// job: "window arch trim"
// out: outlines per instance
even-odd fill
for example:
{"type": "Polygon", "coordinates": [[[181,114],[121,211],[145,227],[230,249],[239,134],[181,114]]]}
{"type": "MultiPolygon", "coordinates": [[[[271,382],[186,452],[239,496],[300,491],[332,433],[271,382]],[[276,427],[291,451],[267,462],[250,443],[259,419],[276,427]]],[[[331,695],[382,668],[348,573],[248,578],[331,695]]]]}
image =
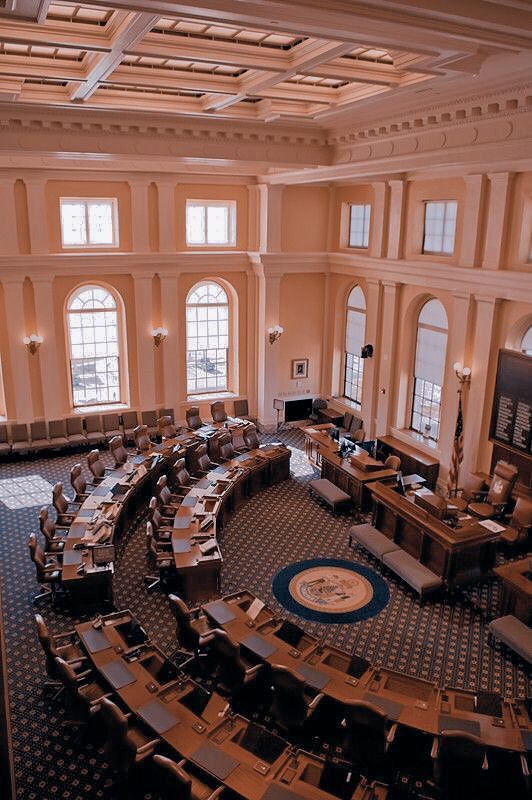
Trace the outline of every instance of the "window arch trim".
{"type": "Polygon", "coordinates": [[[185,332],[186,350],[185,361],[187,396],[197,396],[231,392],[237,383],[237,313],[237,293],[232,285],[217,276],[206,276],[191,286],[187,293],[185,303],[185,332]],[[210,302],[190,302],[202,298],[196,294],[200,289],[208,285],[218,287],[210,302]]]}

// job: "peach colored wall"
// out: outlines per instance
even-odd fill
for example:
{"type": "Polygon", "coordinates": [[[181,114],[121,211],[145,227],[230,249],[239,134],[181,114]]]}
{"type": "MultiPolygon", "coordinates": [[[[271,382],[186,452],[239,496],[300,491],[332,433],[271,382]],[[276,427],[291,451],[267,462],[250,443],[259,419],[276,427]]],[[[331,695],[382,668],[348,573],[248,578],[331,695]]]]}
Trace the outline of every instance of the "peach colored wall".
{"type": "Polygon", "coordinates": [[[407,192],[407,220],[404,244],[405,257],[415,259],[426,259],[448,263],[457,264],[460,250],[462,235],[462,225],[465,197],[465,185],[462,179],[456,178],[418,181],[409,181],[407,192]],[[438,200],[456,200],[458,204],[454,252],[451,256],[444,255],[422,254],[424,227],[424,207],[425,201],[436,201],[438,200]]]}
{"type": "Polygon", "coordinates": [[[323,251],[327,249],[328,219],[330,191],[328,187],[305,187],[292,186],[284,188],[282,198],[282,250],[289,252],[298,251],[302,252],[323,251]]]}
{"type": "Polygon", "coordinates": [[[17,180],[14,189],[14,195],[16,214],[18,241],[20,252],[26,254],[30,253],[30,243],[28,221],[27,203],[26,196],[26,189],[22,180],[17,180]]]}
{"type": "Polygon", "coordinates": [[[532,172],[517,174],[513,180],[512,193],[512,198],[509,210],[509,218],[507,242],[507,268],[523,271],[532,271],[531,257],[532,253],[532,235],[531,231],[532,217],[532,172]]]}
{"type": "MultiPolygon", "coordinates": [[[[374,191],[372,186],[368,184],[335,187],[333,195],[333,213],[329,243],[332,250],[339,250],[343,249],[343,241],[346,236],[342,236],[342,211],[345,204],[368,204],[372,205],[374,200],[374,191]]],[[[374,226],[370,224],[370,245],[374,226]]]]}
{"type": "Polygon", "coordinates": [[[177,250],[187,250],[210,251],[234,249],[239,250],[246,250],[248,246],[248,192],[246,186],[234,185],[182,184],[177,184],[175,191],[177,244],[177,250]],[[236,201],[236,247],[208,246],[192,247],[186,245],[186,199],[203,200],[223,200],[236,201]]]}

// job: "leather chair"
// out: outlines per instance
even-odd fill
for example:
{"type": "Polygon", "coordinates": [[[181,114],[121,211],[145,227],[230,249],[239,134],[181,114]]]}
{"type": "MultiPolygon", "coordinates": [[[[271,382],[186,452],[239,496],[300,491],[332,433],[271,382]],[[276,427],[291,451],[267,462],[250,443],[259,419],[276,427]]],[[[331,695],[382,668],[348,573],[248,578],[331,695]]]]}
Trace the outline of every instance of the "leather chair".
{"type": "Polygon", "coordinates": [[[170,605],[170,609],[174,617],[176,624],[176,637],[179,647],[184,651],[192,655],[186,662],[180,665],[182,669],[188,663],[193,660],[199,662],[201,648],[209,641],[209,636],[211,632],[206,616],[198,608],[190,609],[182,599],[174,594],[169,594],[168,598],[170,605]]]}
{"type": "Polygon", "coordinates": [[[256,418],[250,415],[249,412],[248,399],[243,399],[241,400],[234,400],[234,414],[236,418],[250,421],[254,423],[256,422],[256,418]]]}
{"type": "Polygon", "coordinates": [[[532,499],[522,496],[518,496],[512,515],[508,515],[507,522],[509,526],[500,535],[501,541],[506,545],[512,547],[521,546],[525,547],[527,545],[532,528],[532,499]]]}
{"type": "Polygon", "coordinates": [[[203,426],[204,424],[200,416],[199,407],[194,406],[186,409],[186,415],[187,427],[193,430],[197,430],[203,426]]]}
{"type": "Polygon", "coordinates": [[[158,416],[156,410],[150,410],[146,411],[141,411],[141,423],[147,426],[149,436],[153,437],[157,436],[158,431],[157,426],[157,418],[158,416]]]}
{"type": "Polygon", "coordinates": [[[110,753],[114,765],[118,772],[125,775],[134,767],[139,765],[152,757],[161,739],[152,737],[150,732],[145,731],[142,727],[133,721],[130,714],[126,714],[108,697],[103,697],[98,704],[97,714],[106,731],[107,739],[105,750],[110,753]]]}
{"type": "Polygon", "coordinates": [[[281,665],[273,665],[271,669],[270,680],[273,693],[273,698],[269,712],[279,726],[290,733],[302,730],[312,717],[324,696],[320,692],[310,703],[305,693],[305,681],[289,668],[281,665]]]}
{"type": "Polygon", "coordinates": [[[46,686],[58,688],[58,692],[54,695],[54,700],[63,690],[63,685],[59,678],[57,667],[56,658],[60,657],[72,666],[75,671],[81,668],[88,661],[79,643],[79,639],[74,631],[55,635],[51,634],[41,614],[35,614],[38,638],[45,656],[45,665],[48,678],[46,686]]]}
{"type": "Polygon", "coordinates": [[[186,468],[184,458],[176,460],[173,469],[173,477],[175,488],[183,494],[187,494],[189,489],[197,482],[197,479],[192,477],[186,468]]]}
{"type": "Polygon", "coordinates": [[[11,425],[11,429],[10,433],[11,439],[11,448],[13,453],[18,453],[20,454],[29,452],[31,447],[29,437],[27,425],[22,423],[11,425]]]}
{"type": "Polygon", "coordinates": [[[228,416],[226,412],[224,402],[222,401],[217,401],[211,404],[211,413],[213,422],[218,423],[222,423],[228,420],[228,416]]]}
{"type": "Polygon", "coordinates": [[[123,440],[121,435],[117,435],[112,438],[109,443],[109,449],[114,462],[115,469],[123,466],[127,462],[128,454],[126,448],[124,447],[123,440]]]}
{"type": "Polygon", "coordinates": [[[127,443],[133,441],[134,437],[134,432],[138,425],[138,415],[136,411],[123,412],[122,418],[124,431],[124,439],[127,443]]]}
{"type": "Polygon", "coordinates": [[[60,420],[53,420],[48,422],[48,430],[51,446],[54,449],[61,449],[71,446],[67,434],[67,424],[65,419],[60,420]]]}
{"type": "Polygon", "coordinates": [[[69,525],[72,523],[81,504],[76,502],[71,501],[63,494],[63,484],[59,482],[54,485],[52,492],[52,502],[57,514],[56,522],[60,525],[69,525]]]}
{"type": "Polygon", "coordinates": [[[208,451],[208,445],[205,443],[200,443],[195,449],[191,449],[190,455],[191,467],[195,475],[204,475],[219,465],[211,461],[208,451]]]}
{"type": "Polygon", "coordinates": [[[343,418],[342,424],[339,429],[339,436],[344,438],[346,434],[349,434],[351,425],[353,421],[353,414],[349,413],[350,412],[345,412],[343,418]]]}
{"type": "Polygon", "coordinates": [[[166,475],[161,475],[157,481],[156,488],[156,494],[162,507],[162,514],[172,514],[178,509],[182,502],[183,498],[183,494],[172,494],[168,486],[168,480],[166,475]]]}
{"type": "Polygon", "coordinates": [[[170,542],[164,543],[158,542],[154,535],[154,530],[152,522],[148,521],[146,527],[146,547],[147,557],[150,567],[158,569],[158,573],[144,576],[147,591],[152,591],[164,581],[166,584],[168,576],[166,573],[172,568],[173,560],[173,556],[172,547],[170,542]]]}
{"type": "Polygon", "coordinates": [[[353,433],[352,433],[351,437],[354,442],[361,442],[365,441],[366,436],[365,431],[363,428],[359,428],[353,433]]]}
{"type": "Polygon", "coordinates": [[[501,460],[495,465],[494,474],[490,486],[486,494],[485,499],[481,502],[470,502],[467,509],[476,516],[482,519],[486,519],[495,515],[499,515],[503,513],[512,491],[518,476],[518,470],[515,466],[501,460]]]}
{"type": "Polygon", "coordinates": [[[381,775],[386,771],[388,758],[387,756],[390,746],[394,739],[398,724],[389,725],[388,719],[384,711],[368,702],[361,700],[344,703],[343,710],[345,717],[341,725],[346,729],[343,744],[343,756],[354,763],[357,769],[371,776],[381,775]]]}
{"type": "Polygon", "coordinates": [[[107,441],[107,439],[103,429],[100,415],[92,415],[85,417],[85,431],[88,442],[92,445],[99,444],[107,441]]]}
{"type": "Polygon", "coordinates": [[[311,413],[308,418],[315,423],[319,422],[320,411],[327,408],[327,401],[324,399],[319,397],[312,400],[312,408],[311,413]]]}
{"type": "Polygon", "coordinates": [[[110,695],[109,691],[95,679],[91,668],[77,673],[72,665],[61,657],[56,657],[56,666],[57,674],[74,709],[82,714],[80,719],[71,720],[71,724],[79,724],[87,721],[93,709],[99,708],[102,699],[110,695]]]}
{"type": "Polygon", "coordinates": [[[160,409],[159,410],[159,417],[163,417],[167,416],[171,418],[171,422],[175,424],[175,413],[173,408],[162,408],[160,409]]]}
{"type": "Polygon", "coordinates": [[[30,425],[31,450],[45,450],[51,448],[51,443],[48,434],[47,426],[45,421],[33,421],[30,425]]]}
{"type": "Polygon", "coordinates": [[[111,472],[112,468],[107,468],[102,460],[98,449],[93,449],[87,456],[87,466],[93,477],[93,484],[99,484],[105,477],[107,472],[111,472]]]}
{"type": "Polygon", "coordinates": [[[110,442],[114,437],[122,435],[122,431],[119,416],[116,412],[111,414],[104,414],[102,418],[103,427],[103,431],[108,442],[110,442]]]}
{"type": "Polygon", "coordinates": [[[66,540],[68,529],[67,527],[61,527],[57,525],[49,518],[48,507],[44,506],[40,508],[39,517],[39,522],[40,530],[46,540],[45,555],[50,554],[59,553],[63,551],[66,540]],[[62,531],[64,535],[57,535],[57,531],[62,531]]]}
{"type": "Polygon", "coordinates": [[[352,438],[358,430],[362,428],[362,420],[358,417],[353,414],[349,428],[349,436],[352,438]]]}
{"type": "Polygon", "coordinates": [[[397,471],[401,470],[401,462],[400,457],[393,455],[389,455],[386,459],[384,463],[384,467],[390,469],[397,471]]]}
{"type": "Polygon", "coordinates": [[[196,777],[186,772],[184,768],[186,759],[176,762],[167,757],[157,754],[153,758],[153,763],[157,770],[156,777],[158,787],[163,793],[164,797],[173,800],[215,800],[223,793],[225,786],[220,786],[213,790],[209,785],[202,782],[196,777]]]}
{"type": "Polygon", "coordinates": [[[137,452],[140,454],[149,452],[153,448],[153,444],[149,436],[148,431],[148,427],[145,425],[139,425],[134,429],[133,434],[134,441],[137,448],[137,452]]]}
{"type": "Polygon", "coordinates": [[[11,452],[11,445],[9,441],[8,434],[7,425],[0,425],[0,456],[7,455],[11,452]]]}
{"type": "Polygon", "coordinates": [[[445,798],[456,800],[463,800],[484,796],[488,775],[488,763],[485,745],[480,738],[468,733],[459,731],[446,730],[441,732],[439,739],[435,739],[432,752],[434,763],[433,771],[434,779],[441,789],[445,798]]]}
{"type": "Polygon", "coordinates": [[[161,512],[158,506],[158,501],[156,497],[151,497],[148,510],[149,520],[152,526],[154,535],[157,541],[168,541],[171,537],[173,529],[173,517],[164,517],[161,512]]]}
{"type": "Polygon", "coordinates": [[[159,417],[157,421],[158,433],[163,439],[172,439],[177,435],[177,431],[174,425],[170,416],[163,416],[159,417]]]}
{"type": "Polygon", "coordinates": [[[244,432],[243,437],[246,448],[250,450],[257,449],[260,447],[260,443],[257,432],[257,429],[255,425],[250,425],[246,427],[244,432]]]}
{"type": "Polygon", "coordinates": [[[89,444],[88,443],[88,439],[83,428],[83,417],[74,417],[66,419],[66,427],[68,443],[71,446],[75,447],[89,444]]]}
{"type": "Polygon", "coordinates": [[[60,565],[56,558],[46,556],[44,552],[38,543],[36,535],[33,533],[29,535],[28,544],[28,548],[30,552],[30,556],[35,565],[37,581],[41,587],[43,591],[33,598],[34,602],[44,597],[49,597],[53,600],[60,585],[61,570],[60,565]]]}
{"type": "Polygon", "coordinates": [[[473,473],[468,473],[463,482],[463,486],[450,491],[449,496],[452,500],[452,504],[456,506],[460,512],[466,512],[469,503],[482,498],[482,491],[485,486],[484,478],[473,473]]]}
{"type": "Polygon", "coordinates": [[[89,496],[89,492],[87,492],[87,483],[82,473],[82,466],[78,463],[73,466],[70,471],[70,482],[72,487],[75,492],[75,502],[81,504],[89,496]]]}
{"type": "Polygon", "coordinates": [[[219,445],[219,453],[220,461],[222,462],[233,459],[235,456],[235,451],[231,436],[228,432],[220,435],[218,443],[219,445]]]}
{"type": "Polygon", "coordinates": [[[241,655],[240,645],[234,642],[224,630],[214,628],[207,640],[209,644],[209,649],[215,664],[215,676],[217,683],[217,691],[221,691],[232,695],[245,687],[250,687],[257,679],[259,674],[263,669],[263,663],[253,666],[246,664],[241,655]]]}

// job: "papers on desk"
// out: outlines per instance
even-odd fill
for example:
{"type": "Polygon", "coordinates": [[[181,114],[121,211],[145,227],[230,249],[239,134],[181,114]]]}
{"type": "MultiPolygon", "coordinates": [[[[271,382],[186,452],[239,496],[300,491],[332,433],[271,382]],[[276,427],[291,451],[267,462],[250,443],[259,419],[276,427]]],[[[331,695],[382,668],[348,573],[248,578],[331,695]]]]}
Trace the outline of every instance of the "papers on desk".
{"type": "Polygon", "coordinates": [[[264,602],[257,597],[251,604],[248,609],[246,613],[249,618],[254,621],[258,616],[260,612],[264,606],[264,602]]]}
{"type": "Polygon", "coordinates": [[[479,524],[491,532],[495,533],[499,533],[505,531],[505,527],[493,521],[488,519],[489,520],[484,520],[479,522],[479,524]]]}
{"type": "Polygon", "coordinates": [[[206,555],[212,552],[217,549],[217,543],[215,538],[211,538],[204,542],[199,544],[199,549],[202,555],[206,555]]]}

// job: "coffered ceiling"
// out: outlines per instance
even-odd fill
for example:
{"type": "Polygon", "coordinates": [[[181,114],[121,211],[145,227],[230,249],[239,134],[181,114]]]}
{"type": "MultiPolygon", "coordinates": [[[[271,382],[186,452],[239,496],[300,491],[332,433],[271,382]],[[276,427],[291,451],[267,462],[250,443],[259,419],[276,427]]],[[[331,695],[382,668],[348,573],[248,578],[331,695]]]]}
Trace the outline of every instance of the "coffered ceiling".
{"type": "Polygon", "coordinates": [[[489,0],[423,0],[350,2],[334,0],[330,2],[219,0],[185,3],[140,0],[136,2],[90,3],[48,2],[44,0],[0,0],[0,101],[35,106],[98,109],[216,118],[234,121],[276,122],[328,128],[368,113],[386,113],[394,104],[414,102],[420,92],[456,91],[474,76],[482,77],[489,64],[497,62],[502,75],[522,66],[532,47],[532,10],[529,1],[517,0],[496,3],[489,0]]]}

